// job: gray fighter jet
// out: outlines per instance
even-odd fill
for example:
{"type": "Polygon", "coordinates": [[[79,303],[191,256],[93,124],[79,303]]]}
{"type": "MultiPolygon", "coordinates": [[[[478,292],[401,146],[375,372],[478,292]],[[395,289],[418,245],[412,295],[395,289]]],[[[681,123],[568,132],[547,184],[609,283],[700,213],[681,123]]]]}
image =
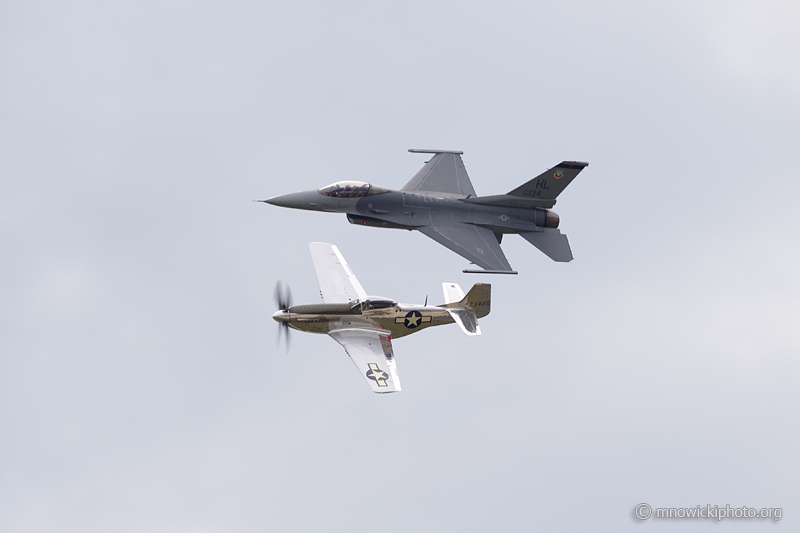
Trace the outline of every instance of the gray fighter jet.
{"type": "Polygon", "coordinates": [[[481,335],[477,319],[490,314],[491,284],[478,283],[465,295],[456,283],[443,283],[445,304],[434,306],[423,305],[401,304],[388,298],[368,296],[336,246],[324,243],[310,243],[309,247],[324,303],[292,306],[289,292],[276,287],[276,297],[279,309],[273,316],[286,332],[288,341],[288,328],[315,333],[325,333],[341,344],[375,393],[397,392],[401,389],[392,347],[392,339],[408,335],[429,327],[456,322],[468,336],[481,335]]]}
{"type": "Polygon", "coordinates": [[[356,181],[340,181],[319,189],[276,196],[263,201],[272,205],[300,209],[345,213],[352,224],[386,228],[417,230],[485,270],[463,270],[470,272],[515,274],[500,247],[503,235],[509,233],[518,234],[555,261],[568,262],[573,258],[566,235],[558,230],[559,216],[549,209],[555,205],[557,197],[588,163],[572,161],[564,161],[506,194],[477,197],[461,158],[462,151],[429,150],[411,149],[413,153],[435,154],[401,190],[395,191],[356,181]]]}

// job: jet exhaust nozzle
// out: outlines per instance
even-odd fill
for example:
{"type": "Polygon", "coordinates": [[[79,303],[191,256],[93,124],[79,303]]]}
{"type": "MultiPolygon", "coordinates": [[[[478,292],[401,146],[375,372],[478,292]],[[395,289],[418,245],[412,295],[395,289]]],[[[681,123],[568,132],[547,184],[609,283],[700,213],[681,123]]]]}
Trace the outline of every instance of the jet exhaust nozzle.
{"type": "Polygon", "coordinates": [[[546,210],[546,214],[545,227],[550,228],[558,228],[560,222],[560,218],[558,214],[548,209],[546,210]]]}

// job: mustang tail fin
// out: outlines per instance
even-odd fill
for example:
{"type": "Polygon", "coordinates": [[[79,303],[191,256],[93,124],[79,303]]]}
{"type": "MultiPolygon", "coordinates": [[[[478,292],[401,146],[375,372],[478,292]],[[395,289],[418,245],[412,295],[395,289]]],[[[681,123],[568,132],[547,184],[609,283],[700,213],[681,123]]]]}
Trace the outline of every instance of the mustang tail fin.
{"type": "Polygon", "coordinates": [[[489,315],[491,304],[491,285],[484,283],[476,283],[465,296],[459,285],[455,283],[443,283],[443,290],[446,303],[440,306],[446,308],[454,320],[466,335],[472,336],[481,334],[477,319],[489,315]]]}

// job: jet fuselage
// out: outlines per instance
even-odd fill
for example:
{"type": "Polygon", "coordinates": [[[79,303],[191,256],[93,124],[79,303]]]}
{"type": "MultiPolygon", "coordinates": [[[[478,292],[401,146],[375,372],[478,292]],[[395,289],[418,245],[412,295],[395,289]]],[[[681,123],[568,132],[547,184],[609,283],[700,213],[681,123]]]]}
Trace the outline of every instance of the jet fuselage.
{"type": "Polygon", "coordinates": [[[560,217],[551,210],[560,194],[589,163],[573,161],[563,161],[505,194],[478,197],[468,176],[459,151],[429,150],[410,150],[416,153],[433,153],[433,157],[399,190],[391,190],[360,181],[342,180],[316,190],[297,192],[269,198],[265,203],[290,208],[345,213],[351,224],[388,228],[415,230],[468,260],[483,270],[465,269],[465,273],[517,274],[506,258],[500,245],[504,234],[517,234],[553,260],[559,262],[569,262],[574,258],[567,238],[558,228],[560,217]]]}
{"type": "Polygon", "coordinates": [[[345,213],[352,224],[412,230],[417,227],[466,223],[490,228],[497,234],[533,231],[543,227],[556,228],[559,223],[559,215],[548,209],[533,207],[524,208],[520,207],[482,204],[460,196],[444,193],[395,191],[382,189],[386,191],[355,198],[328,197],[317,190],[312,190],[286,194],[270,198],[266,202],[273,205],[298,209],[345,213]]]}

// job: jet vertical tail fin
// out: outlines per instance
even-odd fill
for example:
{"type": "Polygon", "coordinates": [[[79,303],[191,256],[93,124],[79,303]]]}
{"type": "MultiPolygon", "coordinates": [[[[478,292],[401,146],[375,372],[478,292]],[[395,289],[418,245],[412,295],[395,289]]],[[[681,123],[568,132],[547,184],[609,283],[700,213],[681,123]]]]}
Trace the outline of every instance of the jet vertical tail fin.
{"type": "Polygon", "coordinates": [[[554,200],[569,184],[588,164],[584,162],[568,161],[564,161],[515,189],[506,194],[509,196],[547,200],[554,200]]]}

